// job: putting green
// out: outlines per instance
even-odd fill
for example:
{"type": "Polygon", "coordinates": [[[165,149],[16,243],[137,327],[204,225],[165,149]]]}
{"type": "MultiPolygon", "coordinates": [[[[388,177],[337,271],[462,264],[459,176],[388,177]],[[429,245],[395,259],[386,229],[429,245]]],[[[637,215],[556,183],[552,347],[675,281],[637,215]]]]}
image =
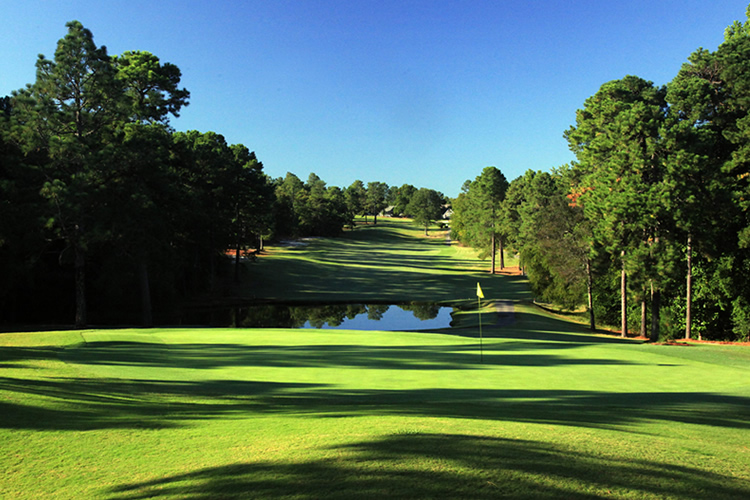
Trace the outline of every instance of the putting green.
{"type": "Polygon", "coordinates": [[[2,444],[5,475],[0,496],[25,498],[262,497],[268,496],[358,498],[382,496],[493,498],[497,495],[560,498],[610,495],[617,498],[744,498],[750,493],[747,457],[750,392],[743,380],[750,366],[732,347],[650,346],[572,331],[556,332],[559,321],[521,310],[516,324],[485,340],[482,364],[476,338],[433,333],[272,330],[137,330],[2,334],[2,444]],[[731,364],[716,363],[725,355],[734,356],[731,364]]]}

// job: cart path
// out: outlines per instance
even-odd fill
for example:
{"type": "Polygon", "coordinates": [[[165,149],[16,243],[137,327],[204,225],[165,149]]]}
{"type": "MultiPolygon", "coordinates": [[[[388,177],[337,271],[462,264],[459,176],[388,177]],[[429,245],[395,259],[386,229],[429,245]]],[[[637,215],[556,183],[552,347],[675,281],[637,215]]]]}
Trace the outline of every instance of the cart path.
{"type": "Polygon", "coordinates": [[[504,327],[513,325],[515,322],[515,315],[514,302],[510,300],[500,300],[495,302],[495,308],[498,314],[498,321],[492,326],[499,327],[504,327]]]}

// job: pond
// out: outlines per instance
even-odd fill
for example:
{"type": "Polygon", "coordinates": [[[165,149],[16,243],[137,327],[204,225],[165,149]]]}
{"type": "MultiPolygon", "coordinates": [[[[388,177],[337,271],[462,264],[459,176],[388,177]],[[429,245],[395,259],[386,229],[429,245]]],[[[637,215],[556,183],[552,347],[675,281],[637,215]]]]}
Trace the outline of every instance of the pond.
{"type": "Polygon", "coordinates": [[[396,331],[450,328],[452,319],[453,308],[433,303],[412,303],[408,304],[349,304],[303,305],[275,304],[245,306],[189,312],[183,319],[183,324],[193,324],[247,328],[313,328],[396,331]]]}

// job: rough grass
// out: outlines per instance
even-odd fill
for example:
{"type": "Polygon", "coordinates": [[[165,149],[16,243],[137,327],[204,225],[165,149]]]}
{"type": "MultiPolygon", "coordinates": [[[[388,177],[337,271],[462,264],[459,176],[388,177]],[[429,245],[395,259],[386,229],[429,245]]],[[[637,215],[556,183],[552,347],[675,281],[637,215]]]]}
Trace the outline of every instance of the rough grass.
{"type": "MultiPolygon", "coordinates": [[[[519,303],[513,321],[497,327],[485,323],[481,359],[476,327],[443,332],[361,332],[321,330],[152,329],[0,334],[0,498],[336,498],[707,498],[750,498],[750,349],[732,346],[662,346],[588,334],[580,327],[519,303]]],[[[440,249],[425,246],[422,271],[401,271],[409,257],[398,258],[393,245],[393,287],[406,288],[396,277],[416,273],[439,284],[439,276],[470,289],[457,292],[440,286],[441,293],[473,294],[476,275],[461,280],[450,268],[451,259],[471,261],[470,255],[439,256],[440,249]],[[437,257],[441,270],[429,272],[429,254],[437,257]]],[[[508,277],[495,277],[482,284],[488,299],[523,285],[508,277]]],[[[326,258],[335,261],[336,244],[321,241],[332,255],[312,257],[309,265],[323,269],[326,258]]],[[[356,289],[363,294],[375,293],[376,286],[362,281],[356,289]]],[[[358,275],[361,266],[353,262],[341,267],[358,275]]],[[[281,252],[260,263],[270,268],[281,252]]],[[[407,249],[424,244],[404,239],[407,249]]],[[[360,256],[380,249],[366,245],[360,256]]]]}

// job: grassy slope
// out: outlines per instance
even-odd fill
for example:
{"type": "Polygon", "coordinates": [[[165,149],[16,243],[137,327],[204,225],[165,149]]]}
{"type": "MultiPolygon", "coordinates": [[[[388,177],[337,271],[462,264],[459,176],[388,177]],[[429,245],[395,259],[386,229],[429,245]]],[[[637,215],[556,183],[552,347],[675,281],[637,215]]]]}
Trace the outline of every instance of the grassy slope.
{"type": "MultiPolygon", "coordinates": [[[[0,334],[0,449],[0,498],[219,498],[278,497],[301,498],[598,498],[747,498],[750,494],[750,421],[750,349],[721,346],[653,346],[586,334],[579,328],[519,304],[515,324],[501,328],[485,327],[483,364],[470,329],[461,334],[260,330],[134,330],[0,334]]],[[[434,273],[428,273],[431,250],[424,253],[422,274],[446,277],[460,287],[475,285],[451,272],[449,255],[434,273]]],[[[505,278],[486,279],[485,295],[509,288],[505,278]]],[[[376,287],[362,277],[355,287],[360,294],[376,294],[376,287]]],[[[359,257],[381,250],[365,247],[359,257]]],[[[387,283],[406,288],[394,278],[387,283]]],[[[286,266],[304,265],[287,259],[286,266]]]]}

